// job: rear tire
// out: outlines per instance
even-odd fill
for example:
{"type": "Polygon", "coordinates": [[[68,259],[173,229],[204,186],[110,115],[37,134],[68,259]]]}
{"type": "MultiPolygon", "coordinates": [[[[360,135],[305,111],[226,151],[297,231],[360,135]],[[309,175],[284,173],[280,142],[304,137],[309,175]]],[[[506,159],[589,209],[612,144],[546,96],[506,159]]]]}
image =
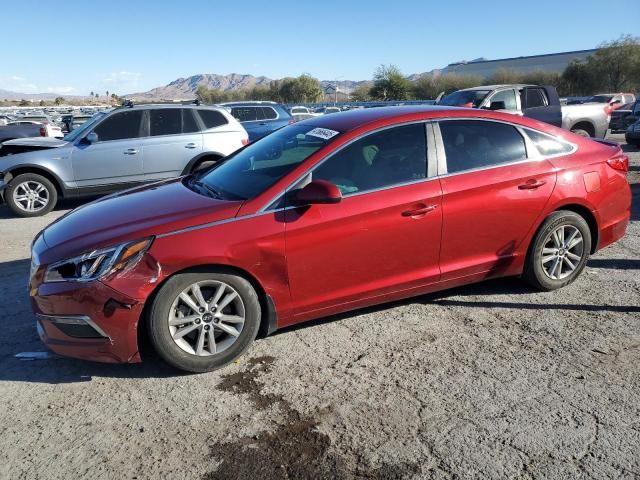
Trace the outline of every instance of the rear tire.
{"type": "Polygon", "coordinates": [[[169,279],[160,289],[154,299],[147,318],[147,324],[151,343],[161,358],[174,367],[185,371],[198,373],[211,371],[225,366],[239,357],[247,350],[256,337],[260,326],[261,310],[258,296],[250,282],[239,276],[213,270],[204,272],[179,274],[169,279]]]}
{"type": "Polygon", "coordinates": [[[530,247],[524,269],[523,278],[535,288],[545,291],[557,290],[571,283],[580,275],[586,264],[590,254],[592,241],[590,229],[584,218],[573,211],[563,210],[552,213],[546,220],[536,234],[530,247]]]}
{"type": "Polygon", "coordinates": [[[23,217],[35,217],[44,215],[50,212],[55,206],[57,202],[57,190],[51,181],[40,175],[32,173],[26,173],[17,176],[10,181],[5,192],[5,200],[9,208],[17,215],[23,217]]]}
{"type": "Polygon", "coordinates": [[[578,135],[588,138],[591,138],[591,135],[586,130],[578,128],[574,129],[572,129],[571,132],[578,135]]]}

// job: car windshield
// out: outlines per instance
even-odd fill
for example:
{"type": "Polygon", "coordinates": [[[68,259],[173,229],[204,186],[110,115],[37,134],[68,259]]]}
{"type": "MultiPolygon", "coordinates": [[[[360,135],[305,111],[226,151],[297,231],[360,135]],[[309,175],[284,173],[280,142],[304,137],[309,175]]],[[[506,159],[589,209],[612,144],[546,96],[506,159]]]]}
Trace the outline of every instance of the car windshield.
{"type": "Polygon", "coordinates": [[[439,103],[439,105],[450,106],[467,106],[478,107],[490,92],[490,90],[460,90],[452,93],[444,97],[439,103]]]}
{"type": "Polygon", "coordinates": [[[608,95],[595,95],[586,99],[584,103],[609,103],[610,101],[613,97],[608,95]]]}
{"type": "Polygon", "coordinates": [[[289,125],[249,145],[226,159],[211,170],[189,177],[185,181],[187,186],[204,194],[208,191],[211,195],[230,200],[244,200],[255,197],[263,192],[336,137],[340,133],[332,130],[317,128],[307,125],[289,125]]]}
{"type": "Polygon", "coordinates": [[[95,125],[96,122],[103,118],[106,114],[102,113],[98,113],[74,130],[66,135],[62,138],[66,141],[72,142],[74,141],[95,125]]]}

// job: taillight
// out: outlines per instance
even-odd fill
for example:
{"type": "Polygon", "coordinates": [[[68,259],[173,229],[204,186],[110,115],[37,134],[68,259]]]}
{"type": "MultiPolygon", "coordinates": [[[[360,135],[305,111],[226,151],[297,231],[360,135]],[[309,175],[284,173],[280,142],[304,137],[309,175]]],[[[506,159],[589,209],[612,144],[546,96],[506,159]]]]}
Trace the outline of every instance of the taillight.
{"type": "Polygon", "coordinates": [[[293,117],[289,119],[288,124],[291,125],[297,122],[296,121],[293,117]]]}
{"type": "Polygon", "coordinates": [[[610,116],[612,112],[614,109],[611,105],[607,104],[606,104],[604,108],[606,115],[610,116]]]}
{"type": "Polygon", "coordinates": [[[47,135],[47,131],[46,127],[40,127],[39,131],[40,135],[41,136],[46,137],[47,135]]]}
{"type": "Polygon", "coordinates": [[[247,138],[243,138],[242,140],[241,138],[241,142],[243,146],[245,146],[249,144],[249,139],[247,138]]]}
{"type": "Polygon", "coordinates": [[[620,153],[611,158],[607,160],[607,164],[612,168],[616,170],[624,172],[628,172],[629,168],[629,159],[627,155],[620,153]]]}

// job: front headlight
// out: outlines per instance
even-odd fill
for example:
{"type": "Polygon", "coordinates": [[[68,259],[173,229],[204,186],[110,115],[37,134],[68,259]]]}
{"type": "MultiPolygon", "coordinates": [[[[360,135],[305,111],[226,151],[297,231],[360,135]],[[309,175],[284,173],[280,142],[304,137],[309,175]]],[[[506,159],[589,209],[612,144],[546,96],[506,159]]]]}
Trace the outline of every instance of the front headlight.
{"type": "Polygon", "coordinates": [[[116,246],[92,251],[82,255],[50,265],[45,273],[44,282],[79,281],[90,281],[99,279],[113,273],[131,268],[139,261],[151,245],[153,238],[147,238],[127,243],[116,246]]]}

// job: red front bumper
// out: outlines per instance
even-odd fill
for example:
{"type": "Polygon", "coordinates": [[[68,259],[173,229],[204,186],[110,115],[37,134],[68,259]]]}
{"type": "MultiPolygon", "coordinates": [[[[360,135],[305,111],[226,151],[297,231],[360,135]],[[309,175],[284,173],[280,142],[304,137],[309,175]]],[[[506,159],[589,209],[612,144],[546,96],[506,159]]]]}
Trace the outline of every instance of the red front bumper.
{"type": "Polygon", "coordinates": [[[137,330],[143,307],[143,302],[130,298],[100,282],[96,281],[87,283],[70,282],[46,283],[29,287],[33,309],[37,316],[38,332],[43,343],[53,352],[65,356],[87,360],[112,363],[140,362],[140,356],[138,351],[137,330]],[[76,326],[68,327],[75,322],[76,326]]]}

